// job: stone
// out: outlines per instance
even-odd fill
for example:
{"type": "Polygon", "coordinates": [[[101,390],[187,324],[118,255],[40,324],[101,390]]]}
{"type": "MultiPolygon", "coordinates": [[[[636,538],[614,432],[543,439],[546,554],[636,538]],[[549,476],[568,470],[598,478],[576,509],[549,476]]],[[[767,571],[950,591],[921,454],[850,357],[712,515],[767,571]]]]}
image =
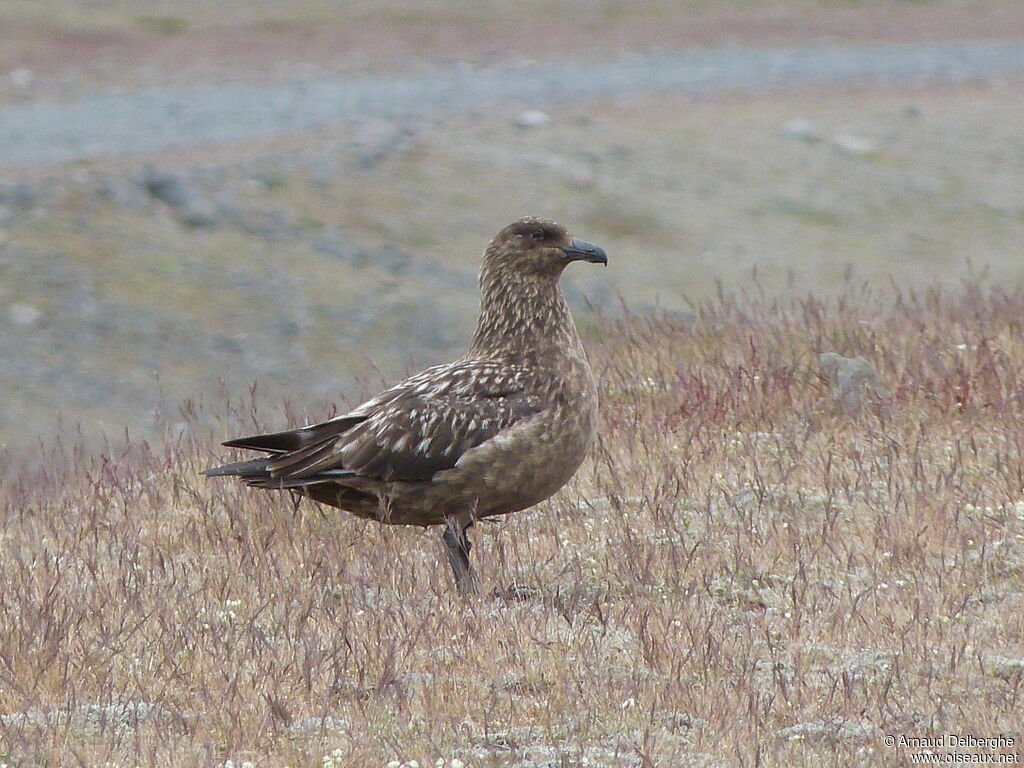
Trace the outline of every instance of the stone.
{"type": "Polygon", "coordinates": [[[8,311],[8,315],[12,323],[16,326],[26,328],[36,324],[41,319],[43,315],[42,311],[32,305],[21,302],[16,302],[9,307],[8,311]]]}
{"type": "Polygon", "coordinates": [[[846,358],[833,352],[819,353],[819,360],[822,370],[830,383],[832,399],[851,412],[858,412],[862,406],[865,393],[869,392],[875,396],[886,400],[891,399],[892,395],[871,363],[863,357],[846,358]]]}
{"type": "Polygon", "coordinates": [[[851,134],[838,134],[832,138],[831,143],[834,148],[842,154],[854,157],[863,157],[871,154],[876,151],[877,147],[875,142],[868,138],[851,134]]]}
{"type": "Polygon", "coordinates": [[[219,212],[216,205],[176,174],[150,167],[143,173],[142,184],[152,197],[168,205],[184,225],[197,229],[212,228],[218,224],[220,219],[219,212]]]}
{"type": "Polygon", "coordinates": [[[809,120],[802,118],[797,118],[788,121],[783,124],[780,129],[780,133],[783,138],[810,143],[816,143],[822,140],[815,130],[813,125],[809,120]]]}
{"type": "Polygon", "coordinates": [[[399,126],[387,120],[367,120],[360,125],[352,142],[352,146],[358,166],[364,169],[370,169],[390,154],[401,149],[405,144],[409,134],[399,126]]]}
{"type": "Polygon", "coordinates": [[[28,68],[21,67],[13,70],[9,73],[8,78],[12,86],[18,90],[24,92],[30,89],[34,80],[34,71],[28,68]]]}
{"type": "Polygon", "coordinates": [[[513,122],[518,127],[526,129],[542,127],[550,122],[550,117],[544,111],[533,109],[529,109],[519,114],[513,122]]]}
{"type": "Polygon", "coordinates": [[[0,190],[0,201],[10,206],[15,209],[27,210],[33,207],[37,201],[37,196],[35,191],[25,180],[21,180],[0,190]]]}
{"type": "Polygon", "coordinates": [[[989,674],[996,677],[1007,679],[1024,677],[1024,658],[1012,658],[989,654],[984,657],[985,667],[989,674]]]}
{"type": "Polygon", "coordinates": [[[106,177],[99,181],[97,187],[97,193],[100,197],[111,201],[118,207],[124,210],[133,212],[143,210],[149,206],[149,199],[145,189],[132,179],[121,177],[106,177]]]}
{"type": "Polygon", "coordinates": [[[314,716],[301,718],[295,721],[289,726],[289,730],[295,733],[300,733],[309,736],[321,733],[328,733],[347,732],[350,728],[349,721],[343,718],[328,715],[326,716],[314,716]]]}
{"type": "Polygon", "coordinates": [[[404,696],[409,696],[421,693],[434,684],[434,677],[432,673],[414,672],[409,672],[397,676],[388,682],[381,686],[381,690],[399,693],[404,696]]]}

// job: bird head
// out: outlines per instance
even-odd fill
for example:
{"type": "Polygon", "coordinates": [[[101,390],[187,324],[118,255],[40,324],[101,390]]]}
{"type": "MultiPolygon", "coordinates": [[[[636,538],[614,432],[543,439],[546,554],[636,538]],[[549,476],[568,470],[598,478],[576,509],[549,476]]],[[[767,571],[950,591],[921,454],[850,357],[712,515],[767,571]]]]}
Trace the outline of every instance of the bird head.
{"type": "Polygon", "coordinates": [[[557,278],[569,263],[579,260],[607,265],[607,254],[600,247],[571,236],[563,226],[555,222],[533,217],[525,217],[507,226],[496,235],[485,252],[484,271],[514,272],[523,275],[557,278]]]}

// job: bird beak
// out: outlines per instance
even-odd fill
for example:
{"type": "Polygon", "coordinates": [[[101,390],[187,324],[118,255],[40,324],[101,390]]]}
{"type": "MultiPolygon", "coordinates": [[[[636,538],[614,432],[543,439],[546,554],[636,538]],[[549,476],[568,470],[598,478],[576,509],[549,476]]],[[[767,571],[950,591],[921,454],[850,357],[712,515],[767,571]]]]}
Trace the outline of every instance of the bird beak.
{"type": "Polygon", "coordinates": [[[568,256],[570,260],[584,260],[591,263],[599,263],[607,265],[608,261],[606,252],[601,248],[588,242],[573,237],[568,246],[562,246],[561,250],[568,256]]]}

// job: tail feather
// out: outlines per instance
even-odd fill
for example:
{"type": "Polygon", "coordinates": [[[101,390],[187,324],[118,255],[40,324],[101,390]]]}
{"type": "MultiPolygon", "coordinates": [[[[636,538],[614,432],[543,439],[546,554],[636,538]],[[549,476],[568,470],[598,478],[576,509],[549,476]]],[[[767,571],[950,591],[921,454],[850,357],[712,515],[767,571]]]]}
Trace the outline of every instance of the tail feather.
{"type": "Polygon", "coordinates": [[[234,439],[223,443],[225,447],[239,448],[264,451],[276,454],[297,450],[303,446],[307,438],[302,430],[290,430],[282,432],[258,435],[234,439]]]}
{"type": "Polygon", "coordinates": [[[334,470],[309,477],[296,477],[286,478],[274,477],[267,475],[263,476],[245,477],[245,483],[252,487],[279,490],[302,488],[323,484],[356,477],[355,473],[344,470],[334,470]]]}
{"type": "Polygon", "coordinates": [[[341,481],[359,477],[355,472],[343,469],[333,469],[320,472],[310,476],[282,478],[272,476],[269,467],[273,457],[263,458],[236,462],[202,471],[201,474],[209,477],[226,476],[236,476],[242,478],[246,484],[255,487],[274,489],[298,488],[311,485],[341,481]]]}
{"type": "Polygon", "coordinates": [[[321,441],[332,435],[342,433],[367,417],[361,416],[343,416],[329,421],[307,427],[279,432],[233,439],[222,444],[228,447],[265,451],[272,454],[292,452],[321,441]]]}
{"type": "Polygon", "coordinates": [[[270,458],[262,458],[258,459],[248,460],[231,463],[202,471],[201,474],[207,476],[238,476],[246,478],[255,478],[263,476],[269,476],[268,463],[269,465],[270,458]]]}

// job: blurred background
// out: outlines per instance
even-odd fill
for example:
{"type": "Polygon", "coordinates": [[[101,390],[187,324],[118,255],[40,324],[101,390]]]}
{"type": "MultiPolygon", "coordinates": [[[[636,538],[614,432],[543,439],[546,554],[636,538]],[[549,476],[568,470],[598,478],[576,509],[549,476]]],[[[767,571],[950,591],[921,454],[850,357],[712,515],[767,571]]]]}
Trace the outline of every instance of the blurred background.
{"type": "Polygon", "coordinates": [[[0,441],[11,465],[60,430],[94,442],[107,435],[145,436],[175,428],[181,403],[190,397],[216,408],[257,381],[269,404],[289,399],[315,419],[405,372],[459,355],[472,332],[477,306],[476,271],[483,245],[505,224],[527,213],[555,218],[611,254],[608,270],[570,269],[564,281],[583,333],[593,333],[599,313],[689,312],[718,291],[794,296],[830,293],[864,282],[909,290],[977,278],[1016,288],[1024,275],[1024,7],[1020,0],[528,0],[524,2],[261,0],[5,0],[0,6],[0,441]]]}

